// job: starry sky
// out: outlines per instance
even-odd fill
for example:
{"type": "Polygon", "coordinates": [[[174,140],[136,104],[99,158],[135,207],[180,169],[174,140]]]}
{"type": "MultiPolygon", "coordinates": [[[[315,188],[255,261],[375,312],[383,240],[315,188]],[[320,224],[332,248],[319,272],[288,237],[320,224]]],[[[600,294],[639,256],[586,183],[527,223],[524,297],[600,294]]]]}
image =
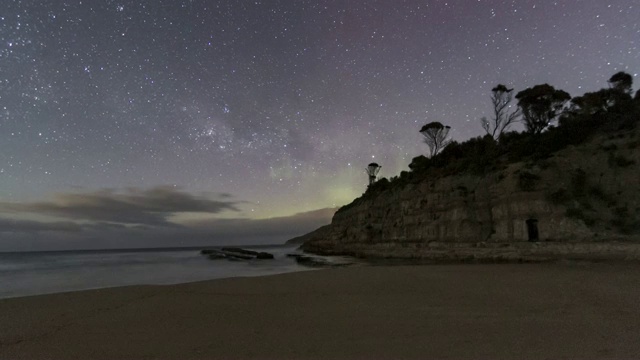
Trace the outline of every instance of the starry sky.
{"type": "Polygon", "coordinates": [[[18,249],[165,246],[220,241],[280,242],[328,222],[333,209],[349,202],[364,192],[368,180],[363,168],[372,160],[382,165],[381,176],[391,177],[406,169],[412,158],[427,151],[418,131],[426,122],[439,121],[452,127],[451,137],[460,141],[483,134],[478,118],[490,115],[489,90],[500,82],[518,90],[546,82],[575,96],[608,86],[606,80],[617,71],[626,71],[637,79],[640,63],[640,2],[633,0],[454,0],[450,1],[388,0],[370,1],[306,0],[232,1],[176,0],[121,1],[75,0],[56,1],[0,0],[0,249],[18,249]]]}

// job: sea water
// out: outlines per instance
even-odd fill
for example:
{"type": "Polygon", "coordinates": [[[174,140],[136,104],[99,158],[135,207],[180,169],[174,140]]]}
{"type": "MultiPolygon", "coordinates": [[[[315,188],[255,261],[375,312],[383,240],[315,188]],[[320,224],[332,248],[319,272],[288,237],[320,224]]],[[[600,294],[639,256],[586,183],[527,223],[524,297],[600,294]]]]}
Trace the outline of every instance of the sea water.
{"type": "Polygon", "coordinates": [[[256,276],[302,271],[312,269],[298,264],[294,259],[285,255],[296,251],[296,246],[280,245],[266,246],[242,247],[246,249],[269,252],[274,255],[274,260],[260,260],[232,261],[224,259],[212,260],[199,252],[201,248],[131,249],[6,253],[0,253],[0,298],[14,297],[130,285],[147,285],[174,284],[221,278],[256,276]]]}

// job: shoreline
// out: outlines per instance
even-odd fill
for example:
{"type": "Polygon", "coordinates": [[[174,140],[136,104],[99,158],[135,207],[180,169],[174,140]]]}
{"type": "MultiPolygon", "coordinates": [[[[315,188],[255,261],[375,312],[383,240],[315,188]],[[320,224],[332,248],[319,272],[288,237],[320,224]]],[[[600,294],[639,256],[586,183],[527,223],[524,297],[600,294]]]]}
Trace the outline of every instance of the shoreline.
{"type": "Polygon", "coordinates": [[[175,284],[229,277],[273,274],[291,271],[303,271],[308,270],[284,255],[293,250],[292,246],[265,247],[277,258],[263,261],[230,261],[226,259],[214,261],[201,254],[201,250],[167,249],[161,253],[154,249],[131,251],[73,251],[38,253],[0,254],[0,298],[12,298],[25,296],[135,285],[175,284]]]}
{"type": "Polygon", "coordinates": [[[306,243],[302,251],[323,256],[334,256],[345,255],[363,259],[373,262],[377,261],[414,262],[425,264],[457,264],[544,263],[552,263],[564,261],[611,262],[640,262],[640,241],[630,242],[612,241],[596,242],[508,242],[504,243],[482,242],[471,243],[465,242],[441,242],[375,243],[364,246],[348,246],[306,243]]]}
{"type": "Polygon", "coordinates": [[[3,325],[0,329],[0,358],[23,359],[104,359],[123,358],[194,359],[200,358],[239,359],[342,358],[346,359],[429,358],[631,358],[640,353],[640,316],[637,301],[640,296],[640,265],[633,263],[581,263],[577,264],[536,264],[359,266],[253,277],[226,278],[173,285],[130,286],[4,299],[0,300],[3,325]]]}
{"type": "Polygon", "coordinates": [[[19,295],[3,297],[0,297],[0,301],[12,299],[20,299],[29,297],[48,296],[62,294],[70,294],[91,291],[117,289],[122,288],[145,287],[153,287],[176,286],[190,284],[194,284],[213,281],[229,279],[246,278],[257,278],[270,276],[274,276],[291,273],[305,272],[318,270],[322,270],[322,268],[314,267],[309,267],[302,269],[293,271],[285,270],[281,272],[252,275],[247,275],[247,274],[235,276],[222,277],[200,280],[193,280],[175,283],[157,284],[139,284],[123,285],[101,286],[77,289],[32,294],[19,295]]]}

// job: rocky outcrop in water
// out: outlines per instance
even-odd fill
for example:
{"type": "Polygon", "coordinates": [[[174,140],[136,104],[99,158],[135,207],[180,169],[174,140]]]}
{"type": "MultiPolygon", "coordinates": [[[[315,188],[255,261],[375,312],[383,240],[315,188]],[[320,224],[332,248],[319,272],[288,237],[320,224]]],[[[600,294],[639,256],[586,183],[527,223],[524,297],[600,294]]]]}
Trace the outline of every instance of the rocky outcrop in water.
{"type": "Polygon", "coordinates": [[[267,259],[274,259],[274,255],[266,252],[261,252],[255,251],[234,247],[224,247],[220,249],[205,249],[201,250],[201,254],[208,255],[210,259],[215,260],[219,259],[240,260],[247,260],[258,259],[262,260],[267,259]]]}

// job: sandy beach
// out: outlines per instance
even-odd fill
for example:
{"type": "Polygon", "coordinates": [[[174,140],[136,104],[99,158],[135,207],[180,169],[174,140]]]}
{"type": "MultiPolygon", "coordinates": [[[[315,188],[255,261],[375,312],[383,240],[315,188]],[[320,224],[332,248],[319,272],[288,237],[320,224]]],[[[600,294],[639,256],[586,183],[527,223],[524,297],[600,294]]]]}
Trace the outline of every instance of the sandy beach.
{"type": "Polygon", "coordinates": [[[250,278],[236,278],[167,286],[135,286],[0,300],[0,359],[416,359],[439,358],[498,359],[591,358],[637,358],[640,353],[640,264],[532,264],[525,265],[362,266],[250,278]]]}

